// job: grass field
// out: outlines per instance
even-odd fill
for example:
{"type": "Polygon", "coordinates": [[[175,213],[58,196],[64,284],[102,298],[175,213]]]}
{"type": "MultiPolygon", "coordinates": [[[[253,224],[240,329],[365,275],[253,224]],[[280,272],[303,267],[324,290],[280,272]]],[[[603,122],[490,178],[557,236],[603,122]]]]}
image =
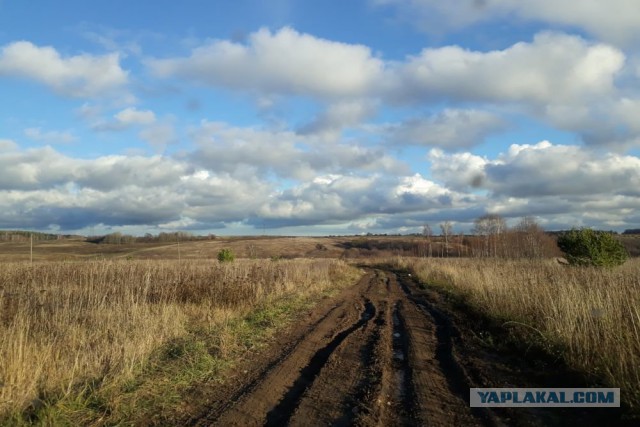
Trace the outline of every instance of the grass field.
{"type": "MultiPolygon", "coordinates": [[[[195,381],[200,376],[211,376],[235,355],[258,342],[276,325],[305,305],[309,300],[355,280],[358,272],[340,260],[243,260],[223,264],[207,260],[186,260],[140,261],[119,259],[98,261],[0,263],[0,411],[10,424],[26,422],[24,416],[35,416],[40,421],[55,423],[92,423],[108,414],[130,413],[134,401],[147,392],[160,393],[162,381],[180,382],[190,374],[195,381]],[[154,363],[164,369],[175,360],[181,359],[180,372],[158,377],[155,386],[143,386],[147,379],[158,375],[147,370],[154,363]],[[123,398],[129,390],[129,403],[123,398]]],[[[174,386],[163,391],[168,397],[177,392],[174,386]]]]}
{"type": "Polygon", "coordinates": [[[394,261],[413,270],[423,282],[441,289],[513,332],[515,339],[541,347],[599,383],[623,389],[623,400],[631,405],[640,400],[640,259],[630,259],[624,266],[613,269],[574,268],[560,265],[553,260],[529,261],[460,258],[456,259],[406,257],[417,238],[376,237],[377,245],[369,245],[365,238],[284,238],[247,237],[167,244],[97,245],[79,239],[39,242],[34,246],[34,263],[30,263],[29,242],[0,243],[0,420],[0,424],[114,424],[152,418],[168,411],[178,411],[186,390],[201,382],[214,380],[248,349],[261,345],[311,303],[355,281],[362,272],[344,260],[352,259],[356,264],[394,261]],[[221,248],[229,248],[240,258],[232,263],[218,263],[214,257],[221,248]]]}
{"type": "Polygon", "coordinates": [[[630,259],[624,266],[611,269],[561,266],[554,261],[526,261],[454,259],[412,259],[406,263],[424,282],[438,287],[463,298],[466,303],[498,321],[503,327],[512,329],[518,339],[544,346],[549,352],[565,359],[570,366],[586,373],[595,381],[604,381],[608,387],[621,387],[623,399],[637,411],[640,400],[640,259],[630,259]]]}

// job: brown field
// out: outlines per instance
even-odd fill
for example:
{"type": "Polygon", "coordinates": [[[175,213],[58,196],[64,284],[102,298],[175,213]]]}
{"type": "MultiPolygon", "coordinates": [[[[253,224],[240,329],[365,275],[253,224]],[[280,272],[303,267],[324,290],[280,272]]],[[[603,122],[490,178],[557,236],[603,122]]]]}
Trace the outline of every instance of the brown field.
{"type": "MultiPolygon", "coordinates": [[[[632,259],[621,267],[603,270],[562,266],[552,260],[451,259],[414,257],[424,251],[424,241],[418,237],[241,237],[177,243],[95,244],[76,239],[36,242],[31,263],[29,242],[0,243],[0,425],[102,425],[125,424],[148,425],[274,425],[336,422],[361,425],[438,423],[444,425],[560,425],[572,422],[595,426],[604,420],[634,425],[640,392],[640,261],[632,259]],[[621,387],[624,411],[477,411],[468,409],[468,388],[496,386],[531,387],[595,386],[621,387]],[[215,258],[221,248],[231,249],[239,259],[232,263],[219,263],[215,258]]],[[[446,253],[440,242],[433,242],[434,253],[446,253]]],[[[449,242],[449,251],[464,252],[449,242]]]]}
{"type": "Polygon", "coordinates": [[[25,411],[45,411],[38,416],[53,422],[95,421],[96,414],[81,401],[84,395],[98,394],[111,405],[121,405],[117,390],[136,378],[160,348],[170,360],[172,351],[180,353],[184,347],[203,345],[200,363],[206,364],[207,374],[240,348],[249,345],[253,335],[263,334],[272,317],[282,314],[270,312],[291,310],[322,294],[352,282],[357,276],[357,271],[340,260],[243,260],[222,264],[208,260],[142,260],[109,259],[100,261],[28,262],[0,262],[0,413],[17,421],[25,411]],[[265,318],[265,325],[255,323],[253,331],[242,331],[244,320],[258,313],[265,318]],[[70,405],[75,415],[68,419],[70,405]]]}
{"type": "Polygon", "coordinates": [[[637,408],[640,397],[640,259],[634,257],[624,265],[613,269],[602,269],[590,267],[573,268],[560,265],[554,261],[508,261],[457,259],[435,260],[412,260],[407,264],[424,281],[460,295],[473,307],[500,321],[506,328],[514,330],[520,336],[528,336],[527,340],[540,343],[575,367],[605,382],[610,387],[620,387],[627,402],[637,408]]]}
{"type": "MultiPolygon", "coordinates": [[[[224,248],[230,249],[238,258],[266,259],[275,258],[330,258],[370,256],[380,257],[396,255],[413,255],[410,246],[424,245],[423,239],[416,237],[383,236],[368,239],[363,237],[221,237],[211,240],[165,243],[98,244],[86,242],[82,237],[67,239],[33,242],[33,261],[63,261],[101,259],[215,259],[217,253],[224,248]],[[351,242],[356,244],[373,240],[382,248],[346,248],[351,242]]],[[[0,262],[13,261],[29,261],[31,256],[29,240],[19,242],[0,242],[0,262]]]]}

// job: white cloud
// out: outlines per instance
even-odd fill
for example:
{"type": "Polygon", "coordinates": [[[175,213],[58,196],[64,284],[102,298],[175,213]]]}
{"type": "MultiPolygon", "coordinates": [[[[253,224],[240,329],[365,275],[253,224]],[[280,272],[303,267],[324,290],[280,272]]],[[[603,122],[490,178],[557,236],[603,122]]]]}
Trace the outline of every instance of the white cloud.
{"type": "Polygon", "coordinates": [[[445,187],[460,191],[484,191],[483,200],[474,205],[486,211],[512,217],[535,215],[553,229],[581,226],[590,226],[622,229],[635,227],[639,218],[636,213],[640,206],[640,157],[602,152],[584,146],[568,145],[554,145],[546,140],[535,144],[512,144],[508,151],[492,159],[477,156],[470,153],[458,153],[449,155],[439,150],[431,150],[430,157],[432,174],[436,180],[444,183],[445,187]]]}
{"type": "Polygon", "coordinates": [[[456,221],[464,225],[488,211],[511,217],[533,214],[549,225],[590,225],[621,228],[635,227],[640,200],[640,158],[609,153],[603,155],[584,147],[555,145],[545,141],[531,145],[512,145],[508,151],[491,159],[467,153],[447,154],[440,150],[432,150],[430,154],[432,179],[419,174],[395,174],[361,170],[356,174],[351,166],[340,172],[318,173],[296,183],[287,180],[287,189],[279,188],[281,181],[200,163],[188,156],[173,158],[162,156],[105,156],[92,159],[82,159],[66,156],[49,147],[22,150],[4,139],[0,145],[10,150],[0,150],[0,227],[23,227],[46,228],[52,225],[68,231],[99,224],[121,227],[154,227],[183,226],[196,230],[222,226],[226,223],[241,223],[272,227],[333,224],[374,227],[379,230],[416,229],[425,222],[456,221]],[[475,189],[469,185],[478,176],[475,189]]]}
{"type": "Polygon", "coordinates": [[[396,177],[377,175],[361,176],[333,174],[320,177],[278,194],[260,208],[258,212],[260,218],[276,226],[299,224],[334,223],[355,220],[372,216],[386,216],[411,213],[417,214],[439,209],[448,209],[454,205],[463,206],[468,204],[462,196],[418,175],[396,177]]]}
{"type": "Polygon", "coordinates": [[[318,115],[309,123],[303,126],[298,132],[303,135],[308,134],[325,134],[338,136],[343,129],[360,125],[364,120],[373,116],[377,107],[373,101],[353,100],[340,102],[330,105],[325,111],[318,115]]]}
{"type": "Polygon", "coordinates": [[[44,131],[44,133],[40,127],[36,127],[32,128],[28,128],[24,130],[24,134],[29,138],[41,142],[53,144],[64,143],[70,143],[75,141],[78,139],[69,131],[44,131]]]}
{"type": "Polygon", "coordinates": [[[430,169],[433,176],[450,188],[463,191],[473,188],[478,188],[482,186],[485,178],[485,173],[484,169],[488,162],[488,159],[466,152],[462,153],[446,154],[440,149],[432,149],[429,153],[430,169]]]}
{"type": "Polygon", "coordinates": [[[429,0],[372,0],[374,4],[399,6],[401,11],[426,31],[441,30],[448,28],[459,28],[481,21],[511,20],[540,21],[555,25],[577,27],[608,41],[625,44],[638,40],[638,33],[637,29],[640,25],[640,9],[636,0],[582,0],[578,1],[570,0],[461,0],[451,1],[429,0]]]}
{"type": "Polygon", "coordinates": [[[452,98],[463,101],[508,102],[520,102],[530,105],[563,104],[578,104],[588,101],[596,101],[599,97],[608,96],[614,91],[614,78],[624,65],[625,57],[621,51],[608,45],[591,43],[579,37],[554,33],[539,33],[531,43],[520,42],[504,50],[486,52],[470,51],[457,46],[449,46],[441,48],[428,48],[399,66],[400,86],[396,95],[400,100],[433,101],[452,98]]]}
{"type": "Polygon", "coordinates": [[[0,151],[6,152],[19,150],[19,148],[18,144],[11,140],[5,139],[0,139],[0,151]]]}
{"type": "Polygon", "coordinates": [[[627,192],[636,192],[640,185],[640,159],[634,156],[625,156],[613,153],[603,154],[577,146],[554,145],[546,141],[533,145],[512,145],[507,153],[485,168],[487,184],[495,193],[521,196],[540,195],[564,195],[569,196],[590,195],[610,196],[627,192]]]}
{"type": "Polygon", "coordinates": [[[214,86],[233,88],[267,94],[308,95],[324,98],[358,96],[369,93],[383,71],[383,62],[373,56],[369,47],[331,41],[300,33],[290,28],[285,27],[274,33],[264,28],[249,35],[247,44],[242,44],[224,40],[215,40],[194,49],[188,58],[153,59],[146,62],[154,74],[161,77],[177,76],[214,86]]]}
{"type": "Polygon", "coordinates": [[[44,228],[55,225],[67,230],[79,229],[88,225],[104,224],[113,226],[144,225],[151,227],[188,217],[204,225],[213,222],[242,220],[265,201],[272,189],[268,184],[252,179],[239,180],[223,173],[203,172],[185,162],[161,156],[107,156],[94,159],[79,159],[62,155],[49,147],[0,153],[0,226],[44,228]]]}
{"type": "Polygon", "coordinates": [[[482,143],[487,136],[505,130],[507,126],[506,122],[497,115],[486,111],[476,110],[446,109],[430,116],[410,119],[398,124],[387,125],[384,130],[388,138],[394,143],[400,145],[419,145],[444,148],[450,150],[462,148],[468,148],[482,143]]]}
{"type": "Polygon", "coordinates": [[[494,196],[522,198],[554,196],[569,197],[587,196],[597,198],[606,199],[614,195],[640,195],[640,161],[638,157],[613,153],[602,153],[584,147],[573,145],[555,145],[547,141],[543,141],[536,144],[512,144],[508,151],[493,159],[482,158],[468,153],[448,155],[433,149],[430,155],[433,176],[455,188],[462,188],[469,186],[489,190],[494,196]]]}
{"type": "Polygon", "coordinates": [[[451,105],[448,110],[430,118],[415,118],[402,123],[385,136],[396,142],[458,149],[468,147],[501,128],[500,119],[479,111],[490,109],[496,115],[500,110],[527,115],[564,130],[575,132],[588,144],[623,148],[636,145],[640,140],[640,131],[633,131],[634,125],[622,124],[628,127],[621,132],[620,120],[630,113],[616,114],[616,110],[629,110],[629,106],[621,106],[619,100],[622,90],[632,102],[634,93],[616,85],[621,81],[630,81],[626,55],[614,46],[563,33],[541,32],[528,42],[519,42],[501,50],[475,51],[454,45],[427,49],[398,61],[386,61],[373,55],[370,48],[321,39],[286,27],[276,32],[263,29],[249,35],[246,44],[223,40],[214,40],[193,49],[189,57],[147,60],[147,67],[159,77],[176,77],[191,82],[247,92],[254,96],[259,108],[273,110],[274,103],[287,100],[296,95],[310,97],[328,107],[297,130],[300,135],[319,135],[336,140],[344,129],[368,126],[364,121],[374,116],[379,106],[451,105]],[[458,128],[446,124],[462,123],[458,128]],[[474,107],[454,106],[461,103],[474,107]]]}
{"type": "MultiPolygon", "coordinates": [[[[120,131],[128,129],[135,126],[150,125],[156,123],[157,119],[155,113],[150,110],[139,110],[133,107],[128,107],[113,115],[113,119],[109,120],[102,120],[96,121],[91,125],[93,130],[100,131],[120,131]]],[[[80,114],[89,119],[93,117],[100,111],[97,107],[83,106],[80,110],[80,114]]]]}
{"type": "Polygon", "coordinates": [[[178,137],[174,125],[167,121],[154,124],[140,131],[139,136],[158,151],[163,151],[167,146],[178,142],[178,137]]]}
{"type": "Polygon", "coordinates": [[[4,45],[0,51],[0,75],[32,79],[46,85],[59,94],[74,97],[92,97],[105,94],[114,89],[124,86],[128,81],[128,72],[120,68],[120,56],[116,53],[99,56],[87,54],[66,57],[61,56],[57,50],[50,46],[40,47],[26,41],[20,41],[4,45]]]}
{"type": "Polygon", "coordinates": [[[156,121],[156,117],[153,111],[147,110],[138,110],[134,108],[130,107],[119,112],[114,116],[117,121],[125,125],[146,125],[154,123],[156,121]]]}
{"type": "Polygon", "coordinates": [[[310,180],[321,174],[332,173],[344,173],[348,171],[371,171],[398,173],[406,172],[406,166],[379,148],[368,148],[357,144],[337,143],[312,136],[299,135],[290,131],[273,131],[250,128],[236,128],[223,123],[205,121],[193,133],[193,137],[199,147],[191,156],[195,163],[212,170],[223,171],[238,176],[259,176],[263,178],[271,176],[291,179],[310,180]]]}

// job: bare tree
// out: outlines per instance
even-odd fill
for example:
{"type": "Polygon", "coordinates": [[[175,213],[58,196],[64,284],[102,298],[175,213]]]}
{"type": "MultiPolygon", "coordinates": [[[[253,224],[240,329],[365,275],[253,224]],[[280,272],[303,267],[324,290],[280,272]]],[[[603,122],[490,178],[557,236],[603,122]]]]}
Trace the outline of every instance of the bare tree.
{"type": "Polygon", "coordinates": [[[463,232],[459,232],[461,233],[458,236],[458,246],[459,250],[458,251],[458,255],[459,257],[466,256],[468,255],[468,251],[467,253],[468,248],[465,244],[465,236],[463,232]]]}
{"type": "Polygon", "coordinates": [[[484,245],[481,256],[498,256],[498,248],[500,248],[503,253],[503,237],[507,229],[506,222],[500,215],[494,214],[488,214],[478,218],[474,222],[474,233],[477,235],[482,236],[484,245]]]}
{"type": "Polygon", "coordinates": [[[521,255],[528,258],[539,258],[543,257],[543,244],[544,232],[543,230],[532,216],[524,216],[519,222],[514,229],[518,236],[521,255]]]}
{"type": "Polygon", "coordinates": [[[440,226],[443,238],[444,236],[445,246],[445,253],[448,257],[449,247],[449,239],[452,234],[452,224],[450,221],[446,221],[440,224],[440,226]]]}
{"type": "Polygon", "coordinates": [[[428,256],[431,257],[432,255],[432,240],[433,232],[429,224],[424,224],[422,233],[427,243],[428,249],[428,256]]]}

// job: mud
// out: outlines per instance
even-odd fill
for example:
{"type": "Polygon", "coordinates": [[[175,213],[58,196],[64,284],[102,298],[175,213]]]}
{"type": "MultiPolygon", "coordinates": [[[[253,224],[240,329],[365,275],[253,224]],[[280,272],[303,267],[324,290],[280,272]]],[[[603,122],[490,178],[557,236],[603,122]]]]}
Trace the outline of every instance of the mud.
{"type": "MultiPolygon", "coordinates": [[[[478,335],[473,321],[445,302],[440,294],[420,288],[410,274],[381,268],[369,271],[357,284],[317,307],[263,352],[250,355],[223,385],[211,385],[199,398],[207,400],[206,410],[191,414],[191,418],[182,420],[183,424],[201,426],[307,426],[311,425],[412,426],[586,425],[623,424],[618,410],[499,409],[469,408],[469,387],[529,387],[560,386],[547,379],[574,379],[562,366],[545,366],[552,371],[545,376],[526,367],[539,366],[535,360],[518,361],[513,355],[485,348],[472,338],[478,335]]],[[[575,387],[586,385],[574,382],[562,386],[575,387]]]]}

